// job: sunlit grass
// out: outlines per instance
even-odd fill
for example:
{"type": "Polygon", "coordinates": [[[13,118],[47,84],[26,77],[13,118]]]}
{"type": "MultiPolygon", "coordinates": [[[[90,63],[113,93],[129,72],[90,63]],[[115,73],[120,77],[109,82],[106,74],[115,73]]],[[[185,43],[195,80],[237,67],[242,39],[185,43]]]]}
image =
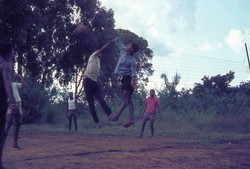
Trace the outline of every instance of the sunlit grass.
{"type": "MultiPolygon", "coordinates": [[[[239,140],[250,139],[250,132],[239,132],[240,124],[246,125],[242,123],[243,117],[239,118],[232,117],[228,117],[220,118],[216,116],[208,115],[200,115],[186,116],[170,114],[165,113],[162,121],[159,121],[158,115],[155,124],[155,137],[164,137],[186,139],[190,140],[193,143],[203,143],[207,144],[212,143],[226,142],[230,143],[232,141],[239,140]],[[231,124],[236,126],[236,128],[227,128],[223,129],[224,123],[227,124],[229,120],[231,124]],[[218,125],[223,126],[218,128],[218,125]],[[223,120],[220,119],[225,119],[225,123],[223,120]]],[[[73,123],[72,126],[72,131],[68,131],[68,122],[66,117],[61,123],[56,124],[52,125],[47,124],[39,125],[31,124],[33,125],[22,125],[21,134],[28,135],[41,135],[45,134],[54,135],[61,135],[74,134],[95,137],[105,137],[109,136],[128,137],[136,137],[140,134],[141,122],[137,121],[134,125],[128,128],[124,128],[123,126],[128,118],[128,114],[124,113],[118,122],[111,122],[107,121],[106,115],[102,114],[98,115],[103,126],[101,129],[97,128],[90,115],[79,116],[77,121],[78,123],[78,131],[75,133],[73,123]]],[[[144,137],[150,137],[150,130],[149,123],[147,123],[144,133],[144,137]]],[[[247,118],[244,119],[248,120],[247,118]]]]}
{"type": "MultiPolygon", "coordinates": [[[[224,141],[247,139],[250,139],[250,114],[248,113],[235,116],[229,115],[222,115],[220,116],[212,113],[202,114],[195,112],[190,112],[186,114],[164,110],[162,111],[163,119],[159,121],[159,116],[157,113],[155,124],[155,136],[159,137],[180,138],[192,140],[192,142],[206,143],[210,143],[224,141]]],[[[72,131],[69,131],[68,126],[68,118],[65,116],[66,112],[54,113],[54,124],[45,124],[39,125],[35,124],[29,125],[22,125],[21,134],[47,134],[56,135],[63,134],[61,135],[74,134],[95,137],[117,136],[120,137],[136,137],[140,134],[141,122],[139,119],[143,106],[135,103],[135,115],[136,123],[132,126],[128,128],[124,128],[123,126],[129,118],[129,113],[127,109],[125,111],[117,122],[109,122],[106,115],[97,103],[96,109],[99,119],[103,126],[101,129],[97,128],[88,110],[81,112],[77,119],[78,125],[78,131],[74,132],[74,124],[72,120],[72,131]]],[[[113,111],[113,115],[119,107],[119,101],[115,101],[112,103],[108,103],[113,111]]],[[[151,137],[149,123],[147,123],[144,133],[144,137],[151,137]]]]}

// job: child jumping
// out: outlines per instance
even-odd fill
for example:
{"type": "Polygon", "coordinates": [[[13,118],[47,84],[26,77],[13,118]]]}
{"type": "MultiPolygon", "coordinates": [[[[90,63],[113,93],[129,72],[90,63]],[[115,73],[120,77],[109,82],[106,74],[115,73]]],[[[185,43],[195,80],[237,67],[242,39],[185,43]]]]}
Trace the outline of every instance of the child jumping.
{"type": "Polygon", "coordinates": [[[93,119],[96,124],[97,127],[100,128],[102,127],[99,121],[95,108],[94,97],[96,97],[96,98],[105,112],[108,117],[112,114],[112,112],[110,108],[105,101],[102,95],[100,85],[99,87],[98,80],[98,76],[100,69],[100,58],[102,54],[101,52],[106,48],[109,46],[109,45],[113,40],[106,44],[100,49],[94,52],[89,58],[86,70],[84,74],[85,77],[83,82],[86,98],[87,99],[91,114],[93,119]]]}
{"type": "Polygon", "coordinates": [[[131,42],[125,46],[120,40],[120,38],[116,38],[115,41],[116,46],[117,46],[120,51],[120,56],[117,64],[115,69],[115,73],[123,77],[121,81],[122,85],[122,102],[118,111],[114,116],[110,118],[110,121],[118,121],[121,115],[127,106],[128,106],[130,114],[129,120],[127,122],[123,127],[127,128],[135,123],[134,118],[134,105],[132,97],[135,87],[136,89],[136,84],[135,80],[136,76],[136,61],[134,57],[134,54],[138,52],[139,48],[138,47],[135,43],[131,42]]]}

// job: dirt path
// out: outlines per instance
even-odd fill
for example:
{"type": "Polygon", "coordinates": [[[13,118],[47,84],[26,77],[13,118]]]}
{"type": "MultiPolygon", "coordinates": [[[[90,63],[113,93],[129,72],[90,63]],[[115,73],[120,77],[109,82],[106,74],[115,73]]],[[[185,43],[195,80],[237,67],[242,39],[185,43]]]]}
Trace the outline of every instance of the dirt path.
{"type": "Polygon", "coordinates": [[[58,136],[42,135],[37,136],[25,135],[20,139],[20,146],[22,146],[22,150],[18,150],[11,147],[12,141],[12,137],[8,138],[5,148],[3,161],[6,169],[149,169],[153,168],[176,169],[250,169],[250,140],[241,141],[233,143],[224,142],[210,145],[194,144],[187,140],[176,139],[172,138],[165,138],[157,137],[151,138],[147,137],[142,139],[131,137],[90,137],[71,134],[73,135],[56,135],[58,136]]]}

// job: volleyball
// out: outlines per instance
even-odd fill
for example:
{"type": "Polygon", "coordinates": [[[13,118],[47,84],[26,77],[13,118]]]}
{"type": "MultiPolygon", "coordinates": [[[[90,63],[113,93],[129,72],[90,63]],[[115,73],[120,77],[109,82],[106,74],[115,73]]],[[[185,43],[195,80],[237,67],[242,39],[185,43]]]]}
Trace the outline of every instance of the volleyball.
{"type": "Polygon", "coordinates": [[[81,24],[77,26],[75,30],[75,34],[78,35],[86,36],[90,34],[91,32],[90,28],[88,26],[81,24]]]}

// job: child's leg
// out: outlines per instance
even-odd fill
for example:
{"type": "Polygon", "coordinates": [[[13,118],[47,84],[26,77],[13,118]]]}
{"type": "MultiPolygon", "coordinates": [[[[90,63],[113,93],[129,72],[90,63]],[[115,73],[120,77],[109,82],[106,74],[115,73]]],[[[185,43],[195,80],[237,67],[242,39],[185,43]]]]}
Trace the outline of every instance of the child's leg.
{"type": "Polygon", "coordinates": [[[134,121],[134,105],[132,97],[132,92],[129,92],[128,99],[128,104],[130,115],[130,116],[129,120],[134,121]]]}
{"type": "Polygon", "coordinates": [[[73,118],[75,126],[75,131],[77,131],[77,118],[74,114],[73,118]]]}
{"type": "Polygon", "coordinates": [[[11,113],[12,114],[7,114],[5,128],[5,140],[7,138],[9,131],[13,123],[13,114],[11,113]]]}
{"type": "Polygon", "coordinates": [[[134,92],[128,91],[128,103],[129,109],[130,117],[128,121],[124,126],[125,128],[129,127],[135,123],[134,118],[134,104],[132,98],[132,93],[134,92]]]}
{"type": "Polygon", "coordinates": [[[72,118],[72,115],[71,114],[68,118],[69,124],[68,128],[69,126],[69,131],[71,131],[72,118]]]}
{"type": "Polygon", "coordinates": [[[17,141],[18,143],[18,138],[21,125],[21,115],[20,114],[16,114],[14,115],[15,123],[15,128],[14,132],[13,145],[14,148],[21,148],[19,147],[17,141]]]}
{"type": "Polygon", "coordinates": [[[95,123],[99,123],[99,121],[98,117],[96,113],[94,101],[94,96],[95,90],[96,88],[94,84],[93,85],[89,84],[88,84],[90,80],[86,79],[85,78],[84,85],[85,95],[88,103],[91,114],[93,119],[95,123]]]}
{"type": "Polygon", "coordinates": [[[154,136],[154,120],[151,119],[150,122],[151,136],[154,136]]]}
{"type": "Polygon", "coordinates": [[[91,95],[87,97],[87,99],[90,110],[92,117],[95,123],[98,123],[99,121],[98,117],[96,113],[94,101],[94,99],[93,95],[91,95]]]}
{"type": "Polygon", "coordinates": [[[100,88],[98,87],[95,92],[95,96],[103,109],[108,117],[109,116],[113,113],[112,112],[110,108],[105,101],[101,92],[100,88]]]}
{"type": "Polygon", "coordinates": [[[119,118],[127,106],[128,105],[129,91],[125,90],[124,92],[123,90],[122,103],[119,108],[118,112],[116,114],[113,118],[114,119],[110,119],[113,121],[119,120],[119,118]]]}
{"type": "Polygon", "coordinates": [[[139,137],[143,137],[143,135],[146,124],[148,120],[146,117],[144,118],[143,119],[141,128],[141,132],[139,137]]]}

